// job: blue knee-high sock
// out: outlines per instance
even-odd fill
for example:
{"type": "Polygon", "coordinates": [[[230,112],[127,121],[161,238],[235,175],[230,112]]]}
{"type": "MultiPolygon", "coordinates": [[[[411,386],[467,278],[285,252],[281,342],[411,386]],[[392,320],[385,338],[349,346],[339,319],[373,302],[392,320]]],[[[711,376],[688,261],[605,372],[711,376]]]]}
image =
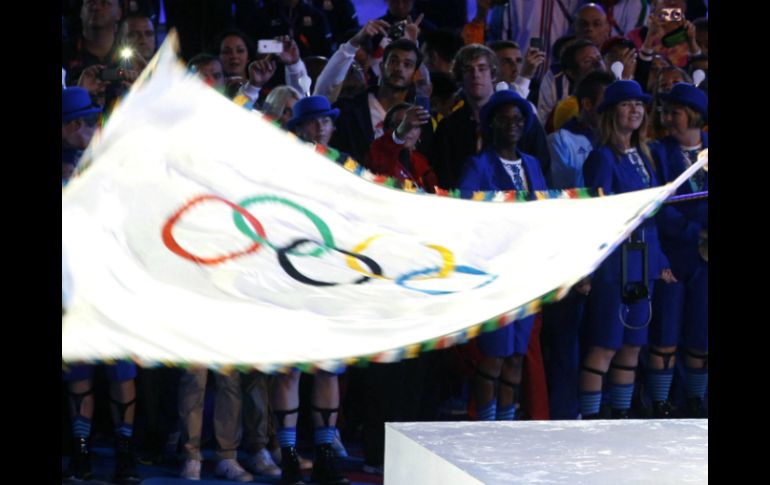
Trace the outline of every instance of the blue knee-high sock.
{"type": "Polygon", "coordinates": [[[319,426],[314,429],[314,444],[318,445],[323,444],[331,444],[335,438],[336,430],[336,426],[319,426]]]}
{"type": "Polygon", "coordinates": [[[708,382],[708,368],[695,368],[685,367],[685,376],[687,396],[689,398],[703,398],[705,394],[708,382]]]}
{"type": "Polygon", "coordinates": [[[513,404],[497,409],[496,416],[496,421],[511,421],[515,420],[516,412],[516,406],[513,404]]]}
{"type": "Polygon", "coordinates": [[[276,433],[279,443],[281,448],[297,446],[296,445],[297,432],[296,427],[284,427],[278,429],[276,433]]]}
{"type": "Polygon", "coordinates": [[[630,410],[634,387],[634,383],[628,384],[614,384],[610,383],[611,404],[612,408],[618,410],[630,410]]]}
{"type": "Polygon", "coordinates": [[[72,430],[74,438],[88,438],[91,432],[92,422],[91,420],[80,415],[77,415],[74,419],[72,423],[72,430]]]}
{"type": "Polygon", "coordinates": [[[594,415],[599,413],[602,397],[602,391],[596,391],[594,392],[580,392],[578,397],[580,406],[580,412],[582,416],[594,415]]]}
{"type": "Polygon", "coordinates": [[[481,421],[494,421],[496,416],[496,399],[493,398],[490,402],[478,409],[478,419],[481,421]]]}
{"type": "Polygon", "coordinates": [[[122,423],[117,427],[115,428],[115,432],[116,436],[120,436],[126,438],[131,438],[133,433],[133,425],[126,423],[122,423]]]}
{"type": "Polygon", "coordinates": [[[674,369],[647,369],[647,381],[651,397],[653,401],[664,401],[668,398],[673,378],[674,369]]]}

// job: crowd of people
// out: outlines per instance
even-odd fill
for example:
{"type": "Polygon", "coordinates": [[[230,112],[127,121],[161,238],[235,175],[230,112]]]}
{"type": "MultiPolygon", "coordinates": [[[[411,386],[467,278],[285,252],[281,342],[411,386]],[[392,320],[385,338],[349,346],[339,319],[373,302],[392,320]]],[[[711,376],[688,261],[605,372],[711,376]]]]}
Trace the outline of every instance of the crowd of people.
{"type": "MultiPolygon", "coordinates": [[[[468,21],[466,1],[382,0],[383,16],[360,24],[351,0],[175,1],[73,0],[65,3],[62,18],[62,185],[75,175],[82,153],[120,97],[154,56],[162,30],[177,27],[187,67],[213,89],[249,110],[258,110],[306,143],[333,149],[339,164],[350,158],[372,171],[425,190],[517,191],[534,201],[536,191],[585,187],[611,195],[653,187],[674,181],[708,145],[708,35],[707,0],[508,1],[476,0],[476,15],[468,21]]],[[[138,483],[137,449],[147,461],[167,447],[182,454],[181,477],[200,480],[207,380],[213,375],[213,425],[219,478],[245,482],[257,475],[279,476],[282,484],[302,484],[309,469],[313,483],[349,484],[335,462],[348,454],[343,441],[361,440],[366,472],[382,474],[385,422],[449,419],[456,415],[479,420],[707,417],[708,366],[708,172],[700,169],[676,193],[699,195],[683,203],[665,204],[560,302],[457,348],[425,353],[402,362],[371,365],[337,374],[318,371],[307,390],[301,393],[300,370],[271,376],[255,372],[210,373],[206,368],[141,369],[124,362],[106,368],[116,448],[115,482],[138,483]],[[297,452],[304,426],[312,431],[313,461],[297,452]],[[134,423],[142,427],[141,440],[134,436],[134,423]]],[[[64,478],[89,479],[92,475],[90,444],[96,400],[94,367],[76,364],[63,372],[68,418],[64,432],[71,444],[64,478]]]]}

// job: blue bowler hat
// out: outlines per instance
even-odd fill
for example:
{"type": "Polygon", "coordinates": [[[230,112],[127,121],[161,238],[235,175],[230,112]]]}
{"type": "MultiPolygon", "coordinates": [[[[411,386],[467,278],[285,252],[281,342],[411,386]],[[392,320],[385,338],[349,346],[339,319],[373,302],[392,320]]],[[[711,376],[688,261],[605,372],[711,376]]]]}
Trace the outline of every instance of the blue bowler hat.
{"type": "Polygon", "coordinates": [[[596,111],[600,113],[614,105],[623,101],[632,100],[640,100],[647,104],[651,101],[652,97],[642,91],[641,87],[636,81],[630,80],[618,80],[607,86],[604,92],[603,100],[596,111]]]}
{"type": "Polygon", "coordinates": [[[670,93],[661,94],[660,99],[667,103],[686,106],[700,113],[704,120],[708,122],[708,97],[702,90],[692,85],[685,83],[676,83],[673,87],[670,93]]]}
{"type": "Polygon", "coordinates": [[[493,94],[485,105],[481,108],[480,115],[481,125],[484,132],[488,134],[491,129],[491,125],[494,113],[498,107],[509,104],[515,104],[526,118],[523,132],[525,132],[529,129],[533,122],[533,115],[531,106],[528,101],[512,90],[508,89],[504,89],[493,94]]]}
{"type": "Polygon", "coordinates": [[[62,124],[78,118],[85,117],[102,112],[102,108],[93,103],[87,90],[79,87],[71,87],[62,90],[62,124]]]}
{"type": "Polygon", "coordinates": [[[335,122],[340,113],[339,109],[332,109],[328,99],[324,96],[315,95],[306,97],[298,101],[293,107],[293,117],[287,122],[286,126],[288,130],[293,130],[297,125],[310,120],[322,117],[330,116],[335,122]]]}

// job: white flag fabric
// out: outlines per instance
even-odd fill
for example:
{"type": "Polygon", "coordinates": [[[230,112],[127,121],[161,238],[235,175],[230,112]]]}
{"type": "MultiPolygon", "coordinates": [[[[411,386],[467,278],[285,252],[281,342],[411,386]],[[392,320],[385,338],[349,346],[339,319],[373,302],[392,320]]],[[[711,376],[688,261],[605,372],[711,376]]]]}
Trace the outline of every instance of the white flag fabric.
{"type": "Polygon", "coordinates": [[[62,329],[62,360],[91,362],[127,358],[143,363],[185,363],[212,366],[243,365],[268,371],[299,364],[332,370],[356,360],[393,361],[425,349],[451,345],[535,311],[544,297],[562,296],[571,285],[590,272],[684,180],[707,160],[705,156],[674,184],[622,195],[582,199],[555,198],[530,202],[477,201],[408,192],[378,184],[316,153],[313,148],[225,98],[185,71],[167,42],[156,57],[154,71],[129,93],[84,157],[90,166],[62,191],[63,284],[67,288],[62,329]]]}

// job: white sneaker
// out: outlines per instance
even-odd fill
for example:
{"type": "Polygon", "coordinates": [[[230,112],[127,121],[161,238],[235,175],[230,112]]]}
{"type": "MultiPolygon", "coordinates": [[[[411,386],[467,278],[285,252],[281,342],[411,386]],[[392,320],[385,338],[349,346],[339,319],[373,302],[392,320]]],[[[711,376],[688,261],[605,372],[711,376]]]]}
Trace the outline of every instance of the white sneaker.
{"type": "Polygon", "coordinates": [[[189,480],[200,480],[201,465],[201,461],[194,459],[189,459],[189,458],[185,460],[183,468],[180,474],[180,477],[189,480]]]}
{"type": "Polygon", "coordinates": [[[270,453],[266,448],[262,448],[248,459],[246,463],[246,468],[253,473],[261,475],[272,476],[280,476],[281,471],[274,461],[270,453]]]}
{"type": "Polygon", "coordinates": [[[339,430],[337,428],[332,445],[332,449],[334,450],[336,457],[341,458],[348,458],[348,453],[343,443],[342,442],[339,430]]]}
{"type": "Polygon", "coordinates": [[[249,482],[254,480],[253,475],[245,470],[241,466],[235,459],[223,459],[218,462],[215,471],[215,475],[218,477],[239,482],[249,482]]]}

